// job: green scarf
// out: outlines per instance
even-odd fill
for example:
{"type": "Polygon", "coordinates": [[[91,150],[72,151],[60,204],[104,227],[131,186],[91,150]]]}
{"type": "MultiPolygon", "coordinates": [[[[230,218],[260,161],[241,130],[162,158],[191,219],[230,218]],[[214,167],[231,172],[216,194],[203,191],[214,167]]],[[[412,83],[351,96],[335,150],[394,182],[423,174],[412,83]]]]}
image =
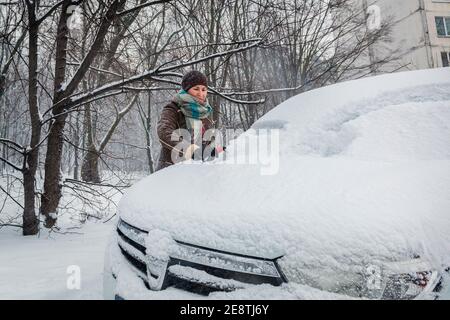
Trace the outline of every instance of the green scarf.
{"type": "Polygon", "coordinates": [[[195,142],[197,138],[201,138],[201,133],[202,123],[201,119],[207,118],[212,112],[212,108],[209,104],[207,99],[204,104],[200,103],[197,99],[188,93],[184,90],[180,90],[175,96],[173,100],[177,106],[181,109],[182,113],[185,115],[187,128],[192,134],[195,142]]]}

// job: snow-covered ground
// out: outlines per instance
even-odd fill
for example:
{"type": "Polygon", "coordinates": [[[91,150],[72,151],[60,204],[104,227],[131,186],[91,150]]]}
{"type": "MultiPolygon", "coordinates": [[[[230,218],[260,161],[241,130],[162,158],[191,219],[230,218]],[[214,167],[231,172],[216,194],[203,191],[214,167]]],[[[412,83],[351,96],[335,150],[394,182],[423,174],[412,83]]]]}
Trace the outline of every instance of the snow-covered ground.
{"type": "MultiPolygon", "coordinates": [[[[85,203],[75,196],[74,191],[68,188],[63,188],[64,195],[62,200],[57,226],[52,232],[42,227],[38,236],[22,237],[22,229],[9,226],[0,228],[0,299],[102,299],[102,278],[104,254],[107,240],[115,226],[116,218],[109,219],[114,215],[116,209],[115,205],[121,199],[121,193],[114,189],[102,187],[93,187],[93,189],[83,191],[77,190],[78,193],[90,199],[90,203],[85,203]],[[80,280],[78,289],[77,276],[80,280]]],[[[21,224],[21,209],[11,198],[7,197],[5,193],[0,191],[0,223],[21,224]]],[[[0,178],[0,185],[19,201],[21,201],[21,189],[13,173],[4,173],[0,178]]],[[[117,182],[118,173],[102,172],[103,176],[110,182],[117,182]]],[[[121,174],[121,180],[136,178],[121,174]]],[[[38,185],[43,183],[38,179],[38,185]]]]}
{"type": "Polygon", "coordinates": [[[49,233],[45,230],[37,237],[22,237],[21,230],[10,228],[4,228],[0,230],[0,299],[102,299],[102,279],[104,252],[107,240],[113,229],[114,223],[111,221],[107,223],[97,222],[89,222],[79,229],[66,230],[67,234],[49,233]],[[80,288],[73,282],[71,277],[77,275],[80,270],[80,288]]]}

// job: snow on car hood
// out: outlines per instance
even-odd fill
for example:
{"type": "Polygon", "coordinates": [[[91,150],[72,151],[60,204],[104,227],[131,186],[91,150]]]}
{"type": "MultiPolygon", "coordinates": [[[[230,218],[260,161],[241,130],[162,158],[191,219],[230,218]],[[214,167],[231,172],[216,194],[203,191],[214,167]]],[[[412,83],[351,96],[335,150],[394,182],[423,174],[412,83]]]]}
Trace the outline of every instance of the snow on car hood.
{"type": "MultiPolygon", "coordinates": [[[[436,268],[450,263],[450,68],[387,75],[342,83],[301,94],[286,101],[255,123],[254,128],[274,127],[280,129],[280,157],[276,175],[261,175],[261,165],[233,164],[224,159],[202,164],[187,162],[175,165],[155,173],[132,186],[122,198],[119,209],[122,220],[145,230],[162,230],[168,232],[177,240],[220,250],[267,258],[284,257],[279,261],[284,269],[299,270],[313,270],[309,276],[348,271],[357,266],[409,259],[418,255],[432,262],[436,268]]],[[[246,132],[230,144],[227,153],[232,151],[246,138],[255,136],[254,132],[246,132]]],[[[295,278],[295,271],[289,274],[295,278]]]]}

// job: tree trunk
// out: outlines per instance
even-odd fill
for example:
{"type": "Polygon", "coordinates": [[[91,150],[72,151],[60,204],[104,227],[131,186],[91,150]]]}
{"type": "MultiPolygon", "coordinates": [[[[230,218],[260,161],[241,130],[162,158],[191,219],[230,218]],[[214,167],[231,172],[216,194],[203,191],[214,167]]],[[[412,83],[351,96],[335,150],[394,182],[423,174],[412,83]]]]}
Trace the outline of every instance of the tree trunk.
{"type": "Polygon", "coordinates": [[[88,150],[85,154],[83,161],[81,172],[81,177],[83,181],[88,182],[100,183],[101,181],[98,168],[98,162],[100,154],[92,144],[88,146],[88,150]]]}
{"type": "MultiPolygon", "coordinates": [[[[45,216],[45,221],[44,226],[48,228],[53,227],[56,222],[57,209],[62,192],[61,175],[61,166],[63,139],[63,135],[67,114],[61,114],[64,110],[64,106],[53,107],[52,114],[55,117],[50,126],[49,131],[46,156],[45,161],[45,170],[44,191],[41,201],[41,214],[45,216]]],[[[64,93],[60,90],[64,81],[67,62],[66,63],[68,35],[68,30],[67,23],[69,16],[67,9],[70,4],[70,0],[65,0],[62,6],[58,25],[56,41],[55,66],[54,88],[53,105],[57,104],[64,97],[64,93]]]]}
{"type": "Polygon", "coordinates": [[[39,149],[38,145],[40,140],[41,130],[41,125],[38,107],[37,94],[37,77],[38,55],[38,25],[35,20],[34,4],[31,11],[29,7],[29,79],[28,83],[29,105],[29,110],[32,128],[30,144],[31,149],[24,155],[26,162],[26,166],[23,170],[24,188],[24,201],[23,224],[23,235],[34,235],[38,233],[39,223],[35,210],[35,177],[38,164],[39,149]]]}
{"type": "Polygon", "coordinates": [[[76,118],[76,123],[74,141],[74,161],[73,176],[75,180],[79,180],[78,174],[79,176],[79,163],[78,158],[79,154],[78,150],[80,143],[80,134],[79,123],[80,113],[77,113],[76,118]]]}
{"type": "MultiPolygon", "coordinates": [[[[98,165],[99,153],[97,149],[94,144],[94,130],[92,121],[91,108],[91,104],[86,104],[85,108],[84,117],[84,132],[87,139],[87,143],[86,150],[84,154],[82,163],[81,174],[82,181],[100,183],[100,177],[98,169],[98,165]]],[[[83,81],[83,87],[85,91],[88,90],[86,81],[83,81]]]]}
{"type": "Polygon", "coordinates": [[[39,224],[38,219],[36,215],[35,208],[35,170],[27,170],[23,173],[24,185],[24,209],[22,222],[23,224],[23,234],[24,236],[37,234],[39,229],[39,224]]]}
{"type": "Polygon", "coordinates": [[[42,197],[41,213],[45,216],[45,227],[50,228],[54,226],[56,222],[56,218],[57,210],[61,196],[62,196],[61,165],[63,141],[63,135],[67,114],[59,115],[51,127],[48,139],[47,151],[45,165],[45,176],[44,189],[45,191],[42,197]]]}
{"type": "Polygon", "coordinates": [[[151,92],[149,92],[148,95],[147,115],[146,118],[146,141],[147,149],[146,147],[148,161],[149,171],[151,175],[154,171],[154,165],[151,150],[151,129],[152,131],[151,124],[151,92]]]}
{"type": "MultiPolygon", "coordinates": [[[[8,148],[4,145],[3,144],[1,145],[2,149],[2,156],[3,158],[8,160],[9,157],[8,152],[8,148]]],[[[2,132],[2,137],[7,137],[8,128],[7,125],[8,121],[5,121],[5,123],[2,132]]],[[[6,162],[1,161],[1,172],[5,172],[6,170],[6,162]]],[[[6,118],[5,116],[5,120],[7,120],[6,118]]]]}

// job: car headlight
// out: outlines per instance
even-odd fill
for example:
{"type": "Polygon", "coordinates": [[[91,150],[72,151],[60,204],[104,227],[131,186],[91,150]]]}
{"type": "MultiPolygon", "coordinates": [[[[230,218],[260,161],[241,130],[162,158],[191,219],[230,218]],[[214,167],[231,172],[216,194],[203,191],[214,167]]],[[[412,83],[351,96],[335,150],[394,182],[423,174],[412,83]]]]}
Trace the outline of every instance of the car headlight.
{"type": "Polygon", "coordinates": [[[435,289],[438,285],[441,279],[440,273],[434,270],[430,265],[419,258],[408,261],[395,263],[390,263],[384,264],[382,268],[369,268],[369,277],[365,276],[366,285],[362,292],[362,296],[370,298],[393,300],[426,299],[431,299],[436,297],[435,289]],[[374,269],[378,272],[373,272],[374,269]]]}
{"type": "Polygon", "coordinates": [[[144,247],[146,246],[145,241],[146,235],[147,237],[147,232],[144,231],[132,226],[125,222],[121,219],[120,218],[117,227],[117,229],[121,232],[127,237],[140,245],[144,247]]]}
{"type": "Polygon", "coordinates": [[[295,262],[280,261],[279,264],[283,273],[289,281],[317,288],[318,289],[350,297],[366,299],[405,300],[410,299],[435,299],[438,293],[436,292],[442,277],[440,272],[433,270],[432,266],[421,259],[413,259],[408,261],[361,266],[355,266],[350,270],[340,270],[328,269],[319,271],[315,268],[299,268],[295,262]]]}
{"type": "MultiPolygon", "coordinates": [[[[226,270],[251,274],[270,277],[282,279],[282,277],[278,271],[277,267],[274,261],[265,259],[237,255],[230,253],[222,252],[192,245],[175,240],[175,246],[171,248],[170,257],[211,267],[220,268],[226,270]]],[[[127,237],[144,248],[146,248],[146,238],[149,233],[130,225],[120,219],[118,224],[117,229],[127,237]]],[[[147,265],[150,269],[161,269],[161,265],[166,265],[168,261],[161,261],[157,258],[149,255],[147,251],[146,261],[147,265]]]]}
{"type": "Polygon", "coordinates": [[[226,270],[246,273],[277,278],[282,278],[273,260],[269,260],[249,257],[211,250],[178,242],[177,245],[177,249],[171,255],[172,257],[183,260],[201,264],[207,266],[214,267],[226,270]]]}
{"type": "Polygon", "coordinates": [[[392,275],[388,277],[386,283],[382,298],[383,299],[388,299],[401,300],[419,298],[421,297],[426,298],[434,298],[433,291],[439,282],[440,279],[438,271],[422,271],[413,273],[392,275]]]}

